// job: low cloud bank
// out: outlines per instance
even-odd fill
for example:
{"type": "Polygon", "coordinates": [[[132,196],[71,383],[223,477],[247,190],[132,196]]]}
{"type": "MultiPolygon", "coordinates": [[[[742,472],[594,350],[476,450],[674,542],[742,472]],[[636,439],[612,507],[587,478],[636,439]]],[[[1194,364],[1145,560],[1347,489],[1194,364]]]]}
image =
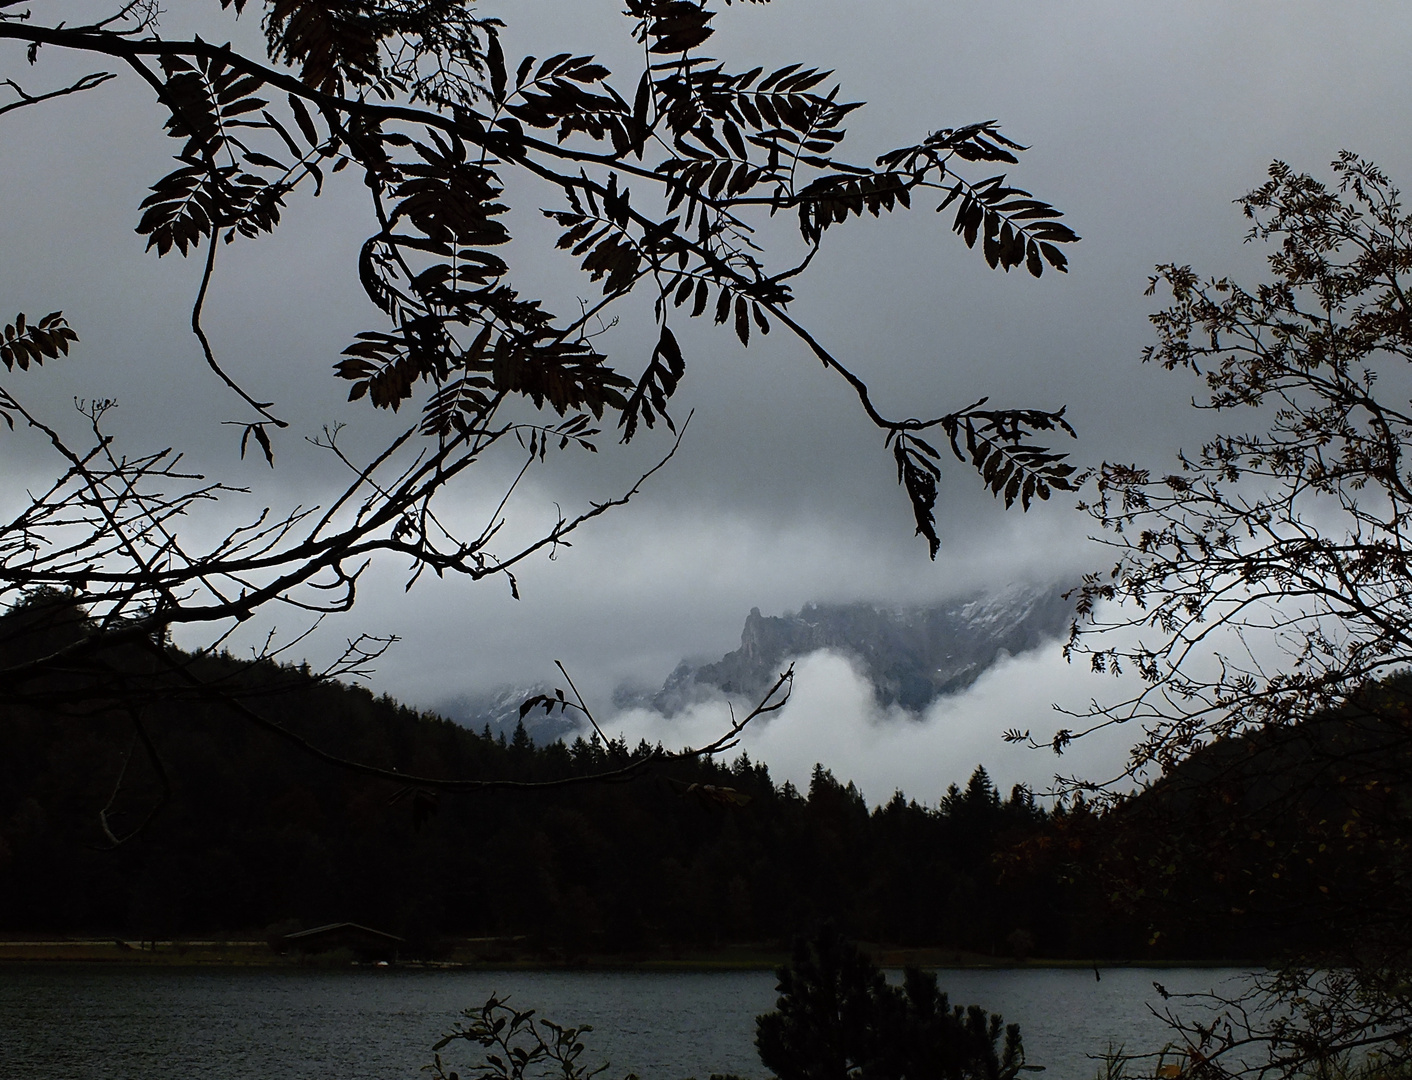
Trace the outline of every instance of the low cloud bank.
{"type": "MultiPolygon", "coordinates": [[[[854,781],[872,806],[887,801],[895,790],[934,806],[952,782],[962,786],[979,763],[1004,793],[1014,784],[1026,784],[1039,793],[1052,787],[1055,771],[1106,780],[1120,770],[1127,746],[1126,731],[1119,729],[1077,743],[1062,757],[1005,743],[1000,736],[1007,728],[1029,729],[1041,742],[1059,727],[1072,726],[1052,706],[1080,707],[1107,687],[1084,666],[1065,663],[1057,644],[999,662],[963,693],[938,699],[921,717],[876,705],[871,685],[847,657],[825,649],[797,660],[794,693],[782,711],[753,721],[730,758],[745,750],[752,759],[767,763],[776,782],[788,780],[804,791],[815,763],[823,764],[841,781],[854,781]]],[[[669,718],[648,709],[630,709],[611,717],[604,730],[633,744],[642,739],[672,747],[709,742],[727,728],[731,718],[725,701],[710,701],[669,718]]]]}

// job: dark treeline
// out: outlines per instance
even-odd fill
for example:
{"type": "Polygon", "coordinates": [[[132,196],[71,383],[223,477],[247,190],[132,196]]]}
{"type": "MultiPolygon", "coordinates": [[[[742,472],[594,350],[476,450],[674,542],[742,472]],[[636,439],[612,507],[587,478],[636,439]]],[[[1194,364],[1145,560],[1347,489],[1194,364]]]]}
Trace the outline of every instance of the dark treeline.
{"type": "MultiPolygon", "coordinates": [[[[1375,776],[1390,757],[1367,728],[1336,717],[1297,730],[1357,742],[1365,766],[1354,774],[1341,754],[1336,786],[1363,800],[1336,814],[1328,807],[1332,781],[1299,772],[1302,742],[1237,741],[1212,748],[1114,814],[1099,815],[1080,803],[1049,812],[1021,787],[1002,797],[981,768],[932,807],[897,795],[871,811],[859,791],[818,766],[804,792],[747,758],[673,761],[629,782],[445,795],[345,771],[301,752],[229,708],[235,699],[328,752],[426,777],[548,781],[612,771],[653,749],[595,740],[536,747],[521,728],[512,739],[479,734],[357,687],[317,680],[304,669],[168,650],[167,660],[222,693],[193,698],[179,679],[153,681],[151,652],[111,650],[108,698],[52,674],[48,704],[0,702],[0,933],[180,938],[353,921],[399,934],[430,955],[448,938],[518,938],[515,953],[542,951],[565,957],[758,943],[779,945],[826,919],[855,940],[980,952],[994,956],[1255,959],[1311,941],[1330,926],[1325,898],[1347,893],[1355,872],[1313,853],[1323,833],[1371,827],[1375,776]],[[121,699],[124,673],[141,671],[145,697],[135,713],[121,699]]],[[[0,667],[64,644],[84,623],[81,613],[55,604],[23,607],[0,620],[0,667]]],[[[1369,866],[1385,865],[1388,828],[1369,839],[1369,866]]]]}
{"type": "MultiPolygon", "coordinates": [[[[856,938],[905,945],[935,945],[1002,955],[1126,949],[1130,942],[1096,940],[1092,920],[1075,918],[1075,888],[999,861],[996,856],[1050,826],[1050,815],[1021,787],[1002,798],[982,769],[933,808],[896,796],[872,811],[857,789],[818,767],[804,792],[748,759],[679,761],[631,782],[440,796],[344,771],[307,756],[237,715],[219,699],[187,699],[174,682],[170,698],[145,701],[140,717],[161,767],[147,754],[128,710],[116,699],[106,705],[57,682],[52,708],[0,703],[0,932],[120,935],[168,939],[348,920],[396,932],[428,948],[447,936],[523,936],[527,945],[572,954],[787,941],[802,928],[827,918],[856,938]],[[161,806],[132,839],[113,844],[161,806]]],[[[523,732],[496,740],[351,686],[317,681],[299,669],[171,652],[193,674],[326,750],[414,775],[545,780],[603,772],[651,749],[596,741],[535,747],[523,732]]],[[[17,634],[10,614],[6,661],[63,639],[82,617],[17,634]]],[[[136,651],[111,655],[115,671],[144,663],[136,651]]]]}
{"type": "MultiPolygon", "coordinates": [[[[74,717],[7,710],[0,735],[0,929],[173,937],[261,927],[287,919],[309,924],[347,919],[427,940],[442,935],[520,935],[570,953],[787,939],[800,928],[827,917],[862,939],[996,951],[1064,948],[1062,920],[1049,890],[999,878],[993,855],[1045,825],[1046,814],[1023,789],[1002,800],[982,769],[933,809],[897,796],[872,812],[857,789],[817,767],[806,792],[772,780],[766,767],[748,760],[683,762],[631,782],[532,792],[499,791],[434,797],[331,768],[230,716],[215,702],[150,704],[146,724],[172,786],[172,799],[137,836],[114,849],[100,827],[99,813],[117,789],[109,815],[115,831],[138,821],[161,795],[161,785],[122,714],[74,717]]],[[[537,748],[522,734],[496,741],[355,688],[313,684],[290,671],[261,666],[241,676],[262,712],[326,748],[423,775],[544,780],[605,771],[651,748],[583,741],[537,748]]]]}

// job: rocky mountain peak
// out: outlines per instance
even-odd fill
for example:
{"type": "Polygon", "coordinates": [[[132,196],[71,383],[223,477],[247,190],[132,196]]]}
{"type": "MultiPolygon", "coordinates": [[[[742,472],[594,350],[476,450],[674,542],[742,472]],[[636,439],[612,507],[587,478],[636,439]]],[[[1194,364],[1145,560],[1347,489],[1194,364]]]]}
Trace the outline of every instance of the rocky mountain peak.
{"type": "Polygon", "coordinates": [[[927,605],[884,606],[865,602],[807,604],[796,613],[767,617],[755,606],[745,621],[739,648],[714,663],[697,666],[680,664],[649,704],[669,716],[694,700],[717,693],[746,697],[762,695],[790,659],[828,648],[850,656],[871,681],[879,704],[919,712],[940,696],[964,690],[1001,657],[1026,652],[1066,632],[1073,612],[1059,587],[1013,587],[998,593],[983,594],[927,605]]]}
{"type": "MultiPolygon", "coordinates": [[[[656,693],[621,688],[612,701],[617,708],[647,707],[670,717],[696,702],[724,695],[754,704],[791,660],[825,648],[849,656],[872,684],[878,705],[919,713],[939,697],[963,691],[998,661],[1056,640],[1066,632],[1073,616],[1072,604],[1062,598],[1062,587],[1014,587],[997,592],[973,595],[931,604],[887,605],[865,602],[805,604],[798,612],[765,616],[757,605],[745,619],[738,648],[709,664],[680,663],[656,693]]],[[[520,721],[518,707],[526,697],[553,690],[537,686],[501,689],[442,702],[439,711],[478,730],[487,723],[493,732],[510,733],[520,721]]],[[[549,742],[576,731],[574,719],[556,710],[551,716],[536,708],[523,721],[535,743],[549,742]]]]}

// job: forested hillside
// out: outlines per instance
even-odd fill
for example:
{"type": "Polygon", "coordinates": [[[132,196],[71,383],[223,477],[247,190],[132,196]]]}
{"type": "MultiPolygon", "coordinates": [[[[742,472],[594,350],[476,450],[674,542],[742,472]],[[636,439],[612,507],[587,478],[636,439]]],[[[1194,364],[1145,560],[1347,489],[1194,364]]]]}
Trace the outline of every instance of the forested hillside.
{"type": "MultiPolygon", "coordinates": [[[[132,716],[116,699],[111,708],[74,710],[68,701],[75,687],[55,678],[50,706],[0,706],[0,932],[168,936],[259,930],[275,923],[350,920],[395,931],[431,950],[442,936],[524,935],[528,945],[572,954],[782,940],[825,916],[861,939],[981,950],[1062,952],[1076,947],[1061,885],[1001,871],[993,855],[1045,827],[1048,816],[1022,788],[1003,799],[981,770],[937,807],[924,807],[900,795],[871,812],[860,792],[818,767],[806,792],[773,781],[766,768],[745,758],[677,762],[630,782],[445,795],[351,773],[317,760],[233,713],[224,700],[191,698],[174,681],[168,697],[146,703],[140,721],[156,755],[147,753],[132,716]]],[[[176,655],[201,681],[326,751],[424,776],[544,781],[601,772],[651,749],[582,741],[537,748],[524,733],[494,739],[351,686],[317,681],[299,668],[176,655]]],[[[83,618],[61,604],[32,606],[6,617],[5,660],[62,643],[83,618]]],[[[107,659],[116,672],[143,660],[116,650],[107,659]]]]}
{"type": "Polygon", "coordinates": [[[1408,887],[1412,845],[1412,677],[1401,675],[1365,686],[1349,701],[1298,723],[1213,741],[1173,768],[1142,794],[1103,816],[1070,815],[1058,829],[1083,850],[1085,874],[1104,883],[1114,904],[1143,918],[1163,948],[1190,955],[1205,950],[1220,956],[1244,948],[1271,957],[1288,950],[1347,956],[1398,939],[1412,918],[1408,887]]]}
{"type": "MultiPolygon", "coordinates": [[[[514,937],[517,951],[560,958],[755,943],[779,944],[826,918],[851,937],[886,944],[942,947],[1001,956],[1250,959],[1306,944],[1326,931],[1325,896],[1347,896],[1358,870],[1317,856],[1322,833],[1369,829],[1369,865],[1386,865],[1388,798],[1377,774],[1389,762],[1367,717],[1323,717],[1278,743],[1249,739],[1216,745],[1113,814],[1099,815],[1079,803],[1052,814],[1021,787],[1002,798],[981,768],[932,808],[897,795],[871,811],[858,789],[817,766],[807,791],[774,782],[766,767],[745,757],[667,762],[628,782],[447,794],[347,771],[314,758],[230,710],[232,699],[329,753],[427,777],[546,781],[601,774],[653,750],[584,739],[537,748],[521,727],[510,739],[477,733],[354,686],[318,681],[304,669],[171,653],[220,696],[193,699],[176,681],[135,719],[118,698],[104,709],[70,704],[78,686],[53,676],[49,705],[0,706],[0,933],[193,937],[351,920],[400,934],[416,953],[435,954],[448,937],[514,937]],[[1309,739],[1347,744],[1339,778],[1300,766],[1309,739]],[[1330,799],[1352,789],[1358,799],[1335,815],[1330,799]]],[[[3,661],[61,644],[83,617],[61,604],[25,608],[4,617],[3,661]]],[[[117,677],[142,656],[113,649],[107,660],[117,677]]],[[[1365,880],[1360,892],[1380,895],[1380,877],[1365,880]]]]}
{"type": "MultiPolygon", "coordinates": [[[[7,711],[0,732],[0,854],[7,887],[0,891],[0,930],[174,936],[258,928],[287,919],[310,924],[346,919],[387,928],[429,944],[442,935],[521,935],[555,950],[604,952],[784,939],[826,915],[865,939],[1006,952],[1017,929],[1053,949],[1065,946],[1051,891],[999,879],[991,858],[997,848],[1043,827],[1046,815],[1023,790],[1002,801],[982,771],[935,809],[898,797],[871,813],[859,792],[818,768],[806,793],[772,781],[766,768],[748,761],[684,763],[634,782],[549,790],[440,796],[344,773],[224,715],[216,703],[183,702],[151,707],[147,725],[172,785],[172,799],[138,835],[115,849],[100,828],[99,814],[117,787],[109,817],[116,827],[132,824],[160,797],[161,786],[120,715],[76,718],[7,711]]],[[[494,740],[354,688],[311,684],[295,671],[262,665],[241,673],[241,683],[267,714],[325,748],[426,774],[547,780],[603,770],[636,752],[618,743],[535,748],[526,736],[494,740]]]]}

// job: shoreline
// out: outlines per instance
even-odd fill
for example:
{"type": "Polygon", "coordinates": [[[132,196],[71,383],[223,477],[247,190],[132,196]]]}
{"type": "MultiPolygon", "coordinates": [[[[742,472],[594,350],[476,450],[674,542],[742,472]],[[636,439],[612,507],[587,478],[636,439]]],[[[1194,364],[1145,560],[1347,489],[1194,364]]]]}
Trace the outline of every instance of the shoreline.
{"type": "MultiPolygon", "coordinates": [[[[25,941],[0,939],[0,967],[66,965],[172,968],[247,968],[296,970],[366,968],[408,971],[619,971],[674,972],[774,971],[789,959],[789,952],[761,946],[728,947],[723,949],[651,954],[566,956],[522,953],[484,947],[489,941],[456,942],[442,960],[401,960],[390,963],[363,962],[342,950],[316,955],[279,955],[263,940],[158,941],[154,945],[134,940],[53,938],[25,941]]],[[[1234,960],[1132,960],[1040,958],[1020,960],[946,949],[865,947],[875,963],[888,970],[914,966],[929,970],[1155,969],[1206,968],[1266,966],[1257,962],[1234,960]]]]}

